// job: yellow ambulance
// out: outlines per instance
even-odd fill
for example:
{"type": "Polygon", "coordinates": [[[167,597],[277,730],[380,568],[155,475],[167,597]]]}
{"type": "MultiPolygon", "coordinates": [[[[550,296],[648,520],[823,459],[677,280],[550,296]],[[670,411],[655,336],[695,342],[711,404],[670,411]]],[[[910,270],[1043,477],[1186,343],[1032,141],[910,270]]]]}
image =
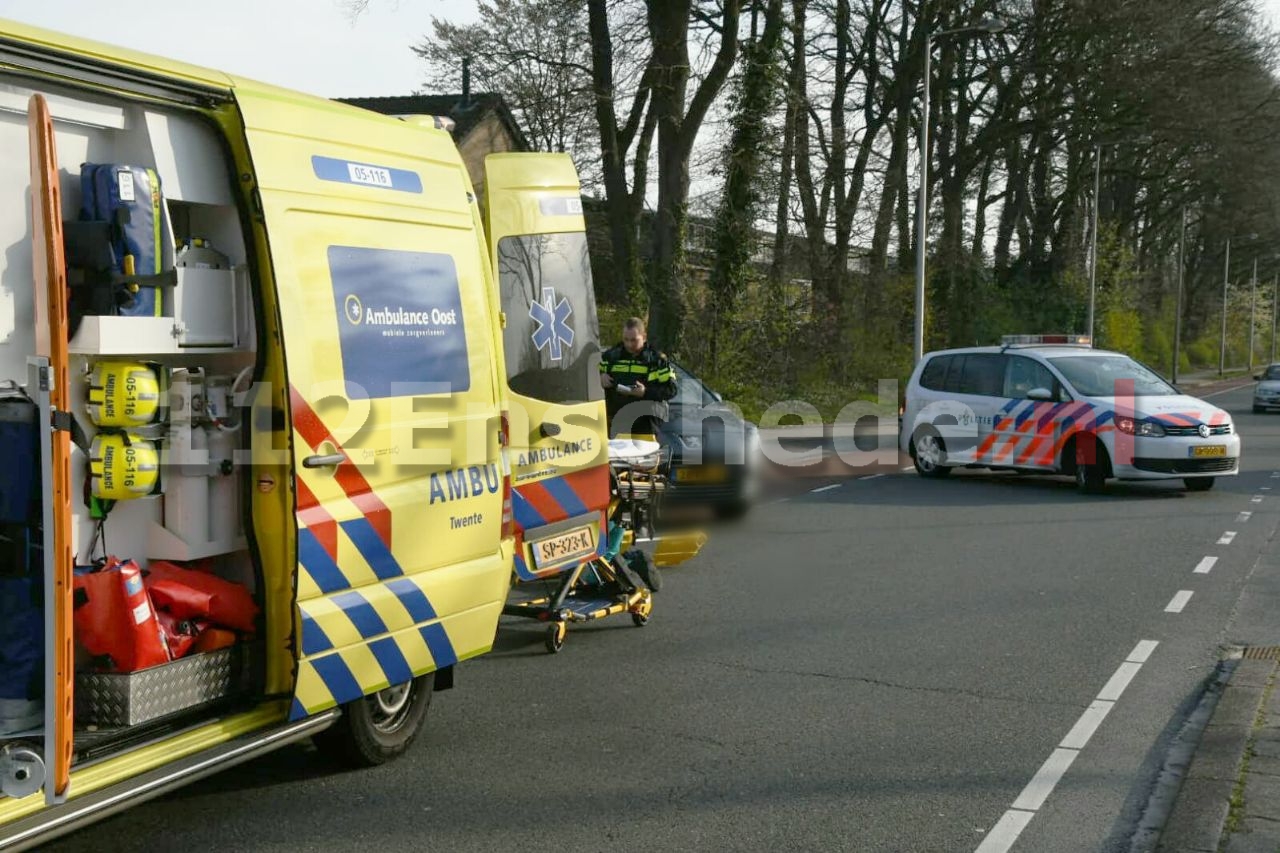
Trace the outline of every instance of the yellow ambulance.
{"type": "Polygon", "coordinates": [[[427,121],[403,121],[175,62],[0,21],[0,232],[0,659],[0,847],[22,848],[307,736],[361,763],[380,763],[404,751],[421,728],[433,692],[451,686],[454,666],[491,648],[513,565],[513,519],[500,302],[470,181],[449,134],[427,121]]]}

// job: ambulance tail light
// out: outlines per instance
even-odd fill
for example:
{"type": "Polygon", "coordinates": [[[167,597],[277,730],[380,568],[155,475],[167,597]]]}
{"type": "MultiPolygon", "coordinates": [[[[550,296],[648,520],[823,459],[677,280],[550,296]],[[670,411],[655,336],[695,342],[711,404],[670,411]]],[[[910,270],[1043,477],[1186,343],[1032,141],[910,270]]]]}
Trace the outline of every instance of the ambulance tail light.
{"type": "Polygon", "coordinates": [[[501,535],[503,539],[514,538],[515,532],[514,525],[513,502],[512,467],[510,462],[509,451],[510,440],[509,413],[505,410],[500,413],[499,447],[502,469],[502,502],[501,535]]]}

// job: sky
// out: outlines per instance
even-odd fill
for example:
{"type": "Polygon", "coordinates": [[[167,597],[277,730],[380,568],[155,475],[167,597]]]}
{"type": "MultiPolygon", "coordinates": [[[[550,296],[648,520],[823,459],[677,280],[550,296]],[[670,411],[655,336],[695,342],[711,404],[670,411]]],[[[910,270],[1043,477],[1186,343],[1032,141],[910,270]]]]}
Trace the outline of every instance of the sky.
{"type": "MultiPolygon", "coordinates": [[[[423,63],[409,50],[430,32],[432,15],[463,24],[476,19],[475,0],[371,0],[368,10],[353,21],[339,0],[65,0],[0,0],[0,17],[166,56],[326,97],[406,95],[423,84],[423,63]]],[[[1280,0],[1257,0],[1275,30],[1280,30],[1280,0]]]]}
{"type": "Polygon", "coordinates": [[[432,15],[459,23],[471,23],[476,17],[474,0],[371,0],[368,10],[353,22],[340,0],[93,0],[0,0],[0,17],[138,50],[325,97],[408,95],[423,84],[423,62],[409,50],[430,32],[432,15]]]}

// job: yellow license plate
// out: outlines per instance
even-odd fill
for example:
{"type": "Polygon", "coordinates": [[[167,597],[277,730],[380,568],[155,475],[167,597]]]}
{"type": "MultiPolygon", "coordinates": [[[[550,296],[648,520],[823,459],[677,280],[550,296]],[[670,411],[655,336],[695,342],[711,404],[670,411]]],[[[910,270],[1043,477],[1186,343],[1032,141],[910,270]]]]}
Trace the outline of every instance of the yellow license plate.
{"type": "Polygon", "coordinates": [[[1190,448],[1192,457],[1221,457],[1226,455],[1226,447],[1223,445],[1209,445],[1207,446],[1198,446],[1190,448]]]}
{"type": "Polygon", "coordinates": [[[536,541],[531,545],[535,563],[539,568],[565,563],[592,555],[597,551],[593,526],[584,526],[556,536],[536,541]]]}
{"type": "Polygon", "coordinates": [[[698,466],[700,467],[679,468],[676,472],[676,483],[698,483],[721,482],[727,478],[727,470],[722,466],[698,466]]]}

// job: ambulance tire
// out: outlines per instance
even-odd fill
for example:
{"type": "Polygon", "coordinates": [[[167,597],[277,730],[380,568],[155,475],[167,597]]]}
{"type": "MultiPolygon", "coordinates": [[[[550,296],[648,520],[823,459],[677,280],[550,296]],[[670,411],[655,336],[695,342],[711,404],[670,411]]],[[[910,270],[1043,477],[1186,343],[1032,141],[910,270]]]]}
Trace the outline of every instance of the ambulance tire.
{"type": "Polygon", "coordinates": [[[433,691],[434,672],[414,679],[406,685],[394,686],[346,704],[341,717],[333,726],[314,737],[316,745],[322,751],[351,766],[370,767],[383,764],[407,751],[424,726],[433,691]]]}

